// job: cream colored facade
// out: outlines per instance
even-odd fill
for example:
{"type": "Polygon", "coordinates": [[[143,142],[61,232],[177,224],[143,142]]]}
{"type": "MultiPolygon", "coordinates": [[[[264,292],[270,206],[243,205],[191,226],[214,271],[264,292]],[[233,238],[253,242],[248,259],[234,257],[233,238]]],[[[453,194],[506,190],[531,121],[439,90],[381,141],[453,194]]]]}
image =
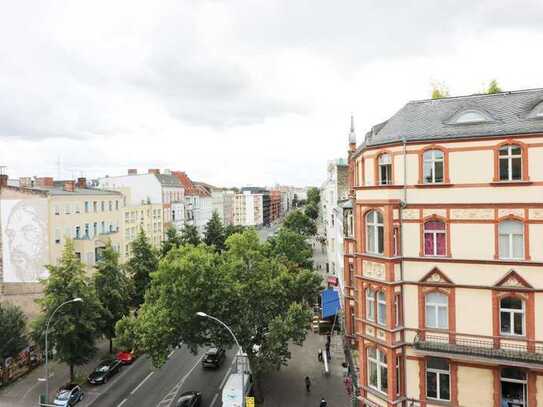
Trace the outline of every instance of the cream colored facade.
{"type": "Polygon", "coordinates": [[[122,253],[122,261],[128,261],[131,255],[131,243],[137,236],[140,230],[143,229],[151,244],[158,250],[164,238],[164,227],[162,205],[160,204],[143,203],[138,206],[128,206],[123,209],[123,243],[121,251],[122,253]]]}
{"type": "Polygon", "coordinates": [[[469,406],[494,407],[511,406],[534,407],[543,405],[543,179],[543,132],[502,135],[491,135],[415,141],[368,144],[356,150],[351,144],[350,181],[354,205],[355,234],[345,238],[345,309],[347,333],[356,345],[359,355],[360,406],[469,406]],[[430,151],[440,151],[435,156],[443,171],[437,167],[430,151]],[[379,164],[388,162],[390,166],[385,168],[379,164]]]}

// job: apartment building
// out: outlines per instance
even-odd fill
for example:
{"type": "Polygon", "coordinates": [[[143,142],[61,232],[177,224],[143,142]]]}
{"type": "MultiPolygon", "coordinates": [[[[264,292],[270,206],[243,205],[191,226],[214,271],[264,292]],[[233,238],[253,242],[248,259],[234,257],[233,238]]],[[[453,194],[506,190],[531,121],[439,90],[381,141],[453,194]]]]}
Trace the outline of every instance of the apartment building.
{"type": "Polygon", "coordinates": [[[246,191],[243,193],[235,194],[234,199],[234,225],[249,226],[258,226],[264,224],[263,205],[263,194],[253,193],[246,191]]]}
{"type": "Polygon", "coordinates": [[[338,276],[340,288],[343,289],[343,264],[344,260],[343,247],[343,205],[348,199],[348,185],[347,181],[348,169],[347,160],[341,158],[329,162],[327,166],[327,178],[320,189],[321,193],[321,217],[324,228],[324,236],[326,240],[327,262],[327,271],[332,274],[338,276]]]}
{"type": "Polygon", "coordinates": [[[120,231],[121,215],[124,205],[123,196],[118,192],[88,188],[85,178],[80,178],[76,181],[54,181],[51,177],[31,178],[10,181],[4,175],[0,185],[1,253],[0,291],[2,299],[16,303],[22,306],[26,313],[32,316],[37,314],[38,308],[34,300],[42,294],[40,279],[47,278],[48,272],[44,265],[57,263],[61,256],[67,239],[72,239],[75,251],[90,271],[100,257],[102,251],[109,240],[118,252],[122,245],[122,237],[120,231]]]}
{"type": "Polygon", "coordinates": [[[269,191],[261,187],[241,187],[241,193],[254,195],[253,201],[255,202],[250,204],[254,210],[254,215],[252,214],[252,210],[248,207],[247,217],[249,225],[269,225],[271,222],[271,199],[269,191]]]}
{"type": "Polygon", "coordinates": [[[354,228],[345,228],[345,309],[347,334],[356,346],[359,357],[359,399],[362,406],[420,406],[535,407],[543,404],[543,169],[543,89],[488,94],[409,102],[388,120],[373,127],[357,147],[353,131],[349,138],[349,180],[353,209],[345,208],[345,221],[354,223],[354,228]]]}
{"type": "Polygon", "coordinates": [[[279,220],[282,215],[281,206],[282,200],[281,191],[277,189],[272,189],[270,192],[270,222],[274,222],[278,220],[279,220]]]}
{"type": "Polygon", "coordinates": [[[175,171],[172,174],[176,177],[184,188],[185,192],[185,223],[196,226],[200,234],[205,233],[205,228],[212,215],[212,206],[213,200],[209,191],[204,186],[192,181],[185,172],[175,171]]]}

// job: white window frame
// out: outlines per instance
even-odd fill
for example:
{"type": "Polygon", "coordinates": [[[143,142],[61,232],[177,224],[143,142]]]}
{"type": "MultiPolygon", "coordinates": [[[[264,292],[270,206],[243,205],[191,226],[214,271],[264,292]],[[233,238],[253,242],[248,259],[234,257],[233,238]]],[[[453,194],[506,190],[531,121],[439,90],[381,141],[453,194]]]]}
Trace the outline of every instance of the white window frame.
{"type": "Polygon", "coordinates": [[[498,155],[498,168],[499,174],[498,174],[500,182],[517,181],[522,180],[523,164],[522,149],[520,145],[516,144],[509,144],[503,146],[499,148],[498,155]],[[516,158],[520,158],[520,178],[516,179],[513,179],[513,164],[512,166],[513,159],[518,159],[516,158]],[[507,179],[502,179],[501,174],[501,160],[507,160],[507,179]],[[513,148],[518,148],[521,152],[518,154],[513,154],[512,151],[513,148]],[[500,155],[501,151],[507,151],[507,155],[500,155]]]}
{"type": "Polygon", "coordinates": [[[525,241],[524,230],[524,225],[521,221],[511,220],[506,220],[499,223],[498,227],[499,239],[498,245],[499,251],[499,259],[510,259],[515,260],[524,259],[525,255],[524,250],[525,241]],[[522,233],[518,234],[514,233],[506,233],[502,232],[502,227],[507,223],[514,223],[521,226],[522,233]],[[522,240],[522,252],[519,257],[514,255],[514,236],[521,236],[522,240]],[[508,241],[508,249],[509,253],[507,255],[501,252],[501,241],[502,235],[506,237],[508,241]]]}
{"type": "Polygon", "coordinates": [[[424,222],[423,241],[424,255],[429,256],[440,257],[447,256],[447,241],[446,226],[445,222],[438,219],[436,220],[429,220],[424,222]],[[443,234],[445,239],[445,250],[444,254],[437,254],[437,234],[443,234]],[[431,234],[433,241],[433,253],[426,253],[426,248],[425,241],[426,234],[431,234]],[[443,226],[443,230],[432,230],[426,229],[426,224],[431,222],[440,222],[443,226]]]}
{"type": "Polygon", "coordinates": [[[375,295],[375,291],[367,287],[366,292],[366,319],[370,321],[375,321],[376,319],[376,308],[375,295]]]}
{"type": "Polygon", "coordinates": [[[425,301],[425,327],[432,329],[448,329],[449,325],[449,298],[446,294],[436,291],[431,291],[433,292],[426,293],[424,297],[425,301]],[[433,294],[437,294],[447,299],[446,304],[435,302],[429,301],[429,297],[433,294]],[[439,311],[441,308],[445,309],[445,315],[447,315],[447,319],[446,324],[442,324],[439,317],[440,313],[439,311]],[[430,326],[429,321],[428,315],[433,312],[436,326],[430,326]]]}
{"type": "Polygon", "coordinates": [[[384,388],[383,383],[383,378],[381,372],[381,368],[385,368],[385,376],[389,375],[388,374],[388,366],[386,356],[384,352],[377,348],[368,348],[366,352],[367,359],[368,363],[368,386],[382,393],[386,394],[389,386],[388,377],[386,377],[387,383],[387,388],[384,388]],[[376,386],[371,383],[371,364],[375,364],[376,367],[377,377],[376,376],[377,381],[376,386]],[[375,359],[369,355],[370,349],[375,349],[376,355],[375,359]],[[380,360],[382,355],[385,361],[380,360]]]}
{"type": "Polygon", "coordinates": [[[423,167],[422,171],[423,171],[422,177],[423,179],[423,183],[428,184],[441,184],[445,182],[445,163],[444,154],[442,150],[436,149],[431,149],[433,150],[428,150],[423,153],[423,167]],[[442,163],[442,180],[438,182],[436,180],[436,163],[442,163]],[[425,171],[426,163],[430,163],[432,171],[432,177],[431,181],[426,180],[425,171]],[[441,154],[441,157],[436,157],[437,153],[441,154]]]}
{"type": "MultiPolygon", "coordinates": [[[[451,389],[451,378],[450,361],[447,360],[450,369],[446,371],[441,369],[433,368],[428,368],[428,360],[426,366],[426,373],[425,377],[426,383],[426,395],[428,399],[433,400],[446,401],[450,401],[451,389]],[[449,399],[441,398],[440,392],[441,381],[440,379],[441,375],[447,375],[449,384],[449,399]],[[437,397],[430,397],[428,394],[428,373],[432,373],[436,374],[436,393],[437,397]]],[[[441,357],[436,359],[442,359],[441,357]]]]}
{"type": "MultiPolygon", "coordinates": [[[[522,402],[524,407],[528,406],[527,394],[528,396],[528,380],[526,375],[525,374],[525,379],[517,379],[505,377],[503,375],[503,368],[500,374],[500,388],[502,382],[514,383],[523,385],[523,398],[522,402]]],[[[500,402],[503,401],[503,396],[500,391],[500,402]]],[[[520,370],[522,369],[518,368],[516,368],[520,370]]]]}
{"type": "Polygon", "coordinates": [[[366,250],[368,253],[382,255],[384,252],[384,221],[383,216],[380,212],[376,210],[372,210],[366,214],[366,250]],[[369,234],[370,228],[373,229],[373,237],[374,251],[370,250],[370,239],[369,234]],[[379,250],[379,232],[380,228],[382,231],[383,240],[382,245],[382,251],[379,250]],[[378,218],[381,217],[381,220],[378,218]]]}
{"type": "Polygon", "coordinates": [[[378,160],[378,179],[379,185],[392,185],[392,157],[389,153],[384,153],[379,155],[378,160]],[[382,176],[383,169],[387,177],[384,180],[382,176]]]}
{"type": "Polygon", "coordinates": [[[387,322],[386,307],[386,296],[384,291],[377,291],[376,296],[376,302],[377,306],[376,310],[377,318],[377,322],[379,325],[386,326],[387,322]]]}
{"type": "Polygon", "coordinates": [[[514,297],[507,297],[507,296],[500,299],[499,313],[500,327],[500,335],[509,336],[525,336],[526,332],[526,305],[524,300],[514,297]],[[507,308],[502,307],[502,301],[508,298],[513,298],[518,299],[521,303],[522,307],[521,309],[507,308]],[[502,312],[508,314],[510,326],[510,331],[505,333],[502,329],[502,312]],[[515,333],[515,314],[520,314],[522,317],[522,334],[515,333]]]}

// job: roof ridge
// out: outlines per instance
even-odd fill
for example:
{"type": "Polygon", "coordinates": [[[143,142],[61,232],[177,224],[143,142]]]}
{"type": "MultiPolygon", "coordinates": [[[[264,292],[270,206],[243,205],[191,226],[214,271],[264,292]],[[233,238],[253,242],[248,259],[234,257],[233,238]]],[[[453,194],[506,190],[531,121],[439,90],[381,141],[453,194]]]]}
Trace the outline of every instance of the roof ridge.
{"type": "Polygon", "coordinates": [[[421,103],[433,102],[442,100],[459,99],[465,98],[488,97],[493,97],[507,95],[539,91],[543,91],[543,87],[539,87],[541,88],[520,89],[521,90],[504,91],[490,94],[486,93],[477,93],[466,95],[450,96],[434,99],[426,99],[412,100],[406,103],[408,104],[421,103]]]}

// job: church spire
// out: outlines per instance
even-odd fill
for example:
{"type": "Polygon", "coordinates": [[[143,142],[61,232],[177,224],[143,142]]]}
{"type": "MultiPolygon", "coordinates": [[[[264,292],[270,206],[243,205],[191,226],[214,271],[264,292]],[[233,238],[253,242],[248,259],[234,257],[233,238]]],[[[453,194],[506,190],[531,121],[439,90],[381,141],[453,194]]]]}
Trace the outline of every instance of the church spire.
{"type": "Polygon", "coordinates": [[[351,120],[349,136],[349,145],[353,145],[356,146],[356,135],[354,125],[354,117],[351,113],[351,120]]]}

